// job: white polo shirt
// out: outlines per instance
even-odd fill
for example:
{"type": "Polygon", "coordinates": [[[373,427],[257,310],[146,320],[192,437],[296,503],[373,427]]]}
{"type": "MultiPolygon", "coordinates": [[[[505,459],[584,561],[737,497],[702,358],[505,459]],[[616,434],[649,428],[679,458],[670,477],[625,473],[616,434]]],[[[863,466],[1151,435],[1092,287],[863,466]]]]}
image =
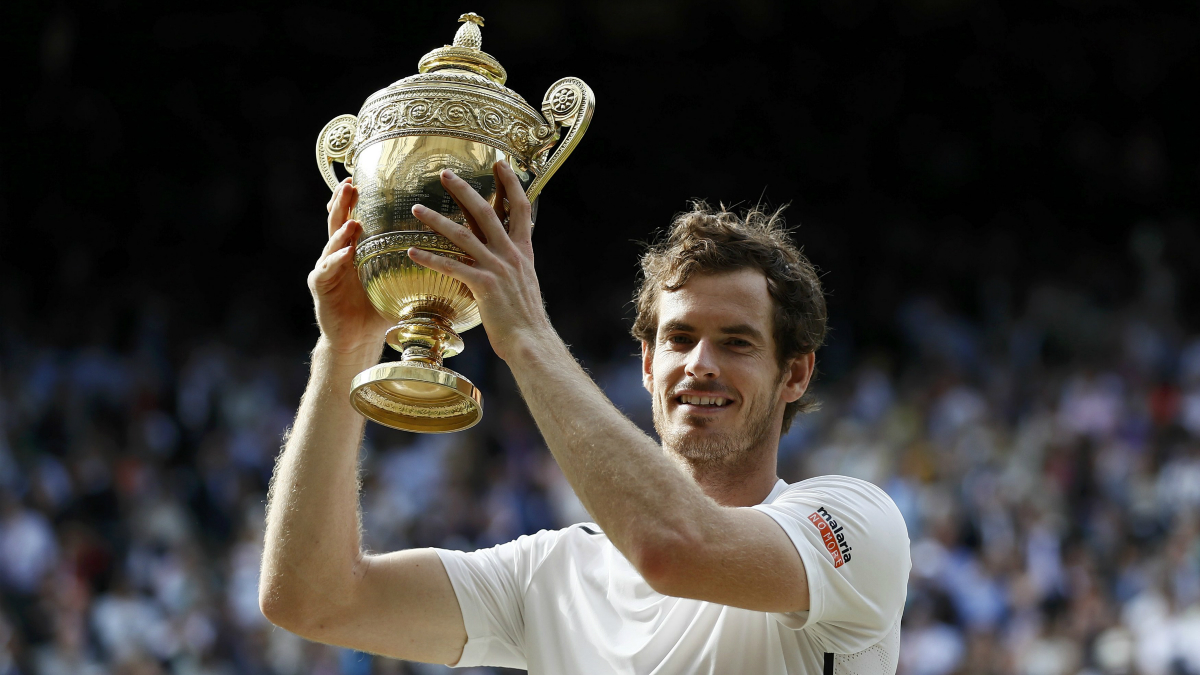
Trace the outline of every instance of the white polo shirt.
{"type": "Polygon", "coordinates": [[[576,525],[559,531],[542,531],[493,548],[469,552],[438,550],[460,604],[468,639],[457,667],[486,665],[525,669],[532,675],[585,675],[615,673],[623,675],[756,674],[893,675],[897,665],[900,625],[910,567],[909,542],[905,524],[893,501],[874,484],[842,476],[822,476],[790,485],[780,480],[765,501],[754,508],[772,517],[785,531],[801,555],[809,585],[810,611],[774,614],[661,595],[652,589],[595,524],[576,525]]]}

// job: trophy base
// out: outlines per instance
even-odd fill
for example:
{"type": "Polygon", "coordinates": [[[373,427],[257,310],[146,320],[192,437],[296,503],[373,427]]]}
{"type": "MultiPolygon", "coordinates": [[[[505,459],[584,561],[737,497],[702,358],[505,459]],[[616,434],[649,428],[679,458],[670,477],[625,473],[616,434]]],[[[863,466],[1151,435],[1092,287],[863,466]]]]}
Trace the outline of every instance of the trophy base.
{"type": "Polygon", "coordinates": [[[467,378],[444,367],[420,361],[383,362],[354,377],[350,397],[352,406],[370,420],[389,427],[417,433],[446,433],[464,430],[474,426],[482,417],[482,394],[467,378]]]}

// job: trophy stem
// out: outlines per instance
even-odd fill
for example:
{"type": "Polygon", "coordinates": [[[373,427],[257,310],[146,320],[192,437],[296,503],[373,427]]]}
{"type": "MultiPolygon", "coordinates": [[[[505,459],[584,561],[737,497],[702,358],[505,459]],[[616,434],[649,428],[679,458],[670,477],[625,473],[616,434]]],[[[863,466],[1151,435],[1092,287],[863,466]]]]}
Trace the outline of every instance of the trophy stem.
{"type": "Polygon", "coordinates": [[[400,361],[381,363],[364,371],[354,378],[351,385],[351,404],[361,413],[375,422],[398,429],[421,433],[442,433],[463,430],[476,424],[482,416],[482,397],[477,388],[465,377],[441,365],[443,358],[460,353],[464,342],[441,315],[413,313],[387,331],[386,342],[403,355],[400,361]]]}
{"type": "Polygon", "coordinates": [[[440,354],[440,350],[432,349],[425,345],[419,344],[409,344],[403,349],[402,360],[406,362],[418,361],[435,365],[441,366],[443,360],[440,354]]]}
{"type": "Polygon", "coordinates": [[[464,346],[462,339],[441,316],[434,314],[416,314],[402,320],[388,331],[386,341],[393,348],[401,352],[403,362],[420,362],[442,367],[443,358],[460,354],[464,346]]]}

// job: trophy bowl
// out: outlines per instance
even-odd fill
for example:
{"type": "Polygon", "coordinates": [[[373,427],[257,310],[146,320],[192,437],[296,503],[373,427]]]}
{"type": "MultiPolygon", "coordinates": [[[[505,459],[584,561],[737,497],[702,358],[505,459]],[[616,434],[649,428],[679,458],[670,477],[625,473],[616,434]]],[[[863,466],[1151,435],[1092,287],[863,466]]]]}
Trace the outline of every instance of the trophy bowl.
{"type": "Polygon", "coordinates": [[[591,119],[595,103],[591,89],[578,78],[563,78],[549,88],[538,111],[505,85],[507,74],[497,60],[480,49],[482,18],[470,12],[461,16],[453,44],[429,52],[419,61],[418,74],[400,80],[368,97],[358,114],[334,117],[320,132],[316,148],[318,166],[331,191],[339,185],[332,163],[341,162],[358,189],[359,199],[351,215],[364,229],[355,251],[355,266],[368,298],[379,313],[395,323],[385,335],[386,343],[401,353],[401,361],[379,363],[354,377],[350,394],[352,405],[367,418],[387,426],[413,432],[442,433],[467,429],[482,419],[483,395],[467,378],[441,365],[444,358],[463,351],[462,332],[480,324],[479,310],[469,289],[459,281],[411,262],[406,251],[412,246],[473,265],[474,260],[446,238],[428,228],[410,213],[418,203],[464,225],[466,219],[457,201],[441,186],[440,173],[450,168],[494,206],[498,196],[492,166],[502,160],[514,170],[535,209],[541,189],[578,143],[591,119]]]}

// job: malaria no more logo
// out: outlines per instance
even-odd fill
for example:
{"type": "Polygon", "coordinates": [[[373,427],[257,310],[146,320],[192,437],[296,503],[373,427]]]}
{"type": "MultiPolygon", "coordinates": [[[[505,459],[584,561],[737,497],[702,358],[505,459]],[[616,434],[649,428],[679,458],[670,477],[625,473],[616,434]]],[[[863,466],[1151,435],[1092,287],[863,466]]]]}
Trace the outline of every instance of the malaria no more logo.
{"type": "Polygon", "coordinates": [[[843,529],[823,506],[808,517],[817,529],[822,538],[823,544],[832,556],[835,568],[839,567],[846,563],[850,562],[852,548],[846,538],[843,529]]]}

